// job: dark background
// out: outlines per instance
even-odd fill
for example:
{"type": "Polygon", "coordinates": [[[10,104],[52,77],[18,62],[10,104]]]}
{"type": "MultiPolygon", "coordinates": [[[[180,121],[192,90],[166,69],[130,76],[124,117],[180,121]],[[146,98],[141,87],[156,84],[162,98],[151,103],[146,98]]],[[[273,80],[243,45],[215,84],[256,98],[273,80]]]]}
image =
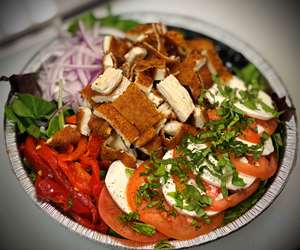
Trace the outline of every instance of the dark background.
{"type": "MultiPolygon", "coordinates": [[[[138,0],[126,1],[113,1],[113,7],[116,13],[139,10],[163,11],[194,16],[215,24],[233,33],[250,44],[267,59],[284,81],[294,101],[296,108],[300,108],[300,48],[300,10],[298,1],[275,1],[203,0],[167,1],[161,0],[149,1],[138,0]]],[[[19,184],[10,168],[4,145],[3,125],[1,122],[0,143],[0,153],[1,157],[0,166],[0,249],[99,249],[107,249],[102,245],[79,236],[61,226],[38,208],[25,193],[19,184]]],[[[242,229],[226,237],[199,247],[204,250],[215,249],[300,249],[300,170],[298,161],[284,190],[272,205],[258,218],[242,229]]],[[[55,29],[46,26],[43,30],[5,46],[0,47],[0,75],[19,72],[33,54],[55,35],[55,29]]],[[[17,22],[22,15],[17,11],[11,11],[13,4],[17,4],[22,1],[1,1],[0,8],[0,37],[4,38],[3,25],[14,27],[14,22],[17,22]],[[9,10],[9,14],[4,13],[9,10]]],[[[58,11],[67,10],[80,3],[91,1],[66,1],[54,0],[58,11]]],[[[9,90],[8,86],[1,84],[0,97],[0,120],[3,120],[3,107],[9,90]]],[[[48,12],[41,7],[35,11],[42,13],[48,12]]],[[[98,13],[104,13],[103,7],[99,7],[98,13]]],[[[34,4],[35,0],[26,1],[34,4]]]]}

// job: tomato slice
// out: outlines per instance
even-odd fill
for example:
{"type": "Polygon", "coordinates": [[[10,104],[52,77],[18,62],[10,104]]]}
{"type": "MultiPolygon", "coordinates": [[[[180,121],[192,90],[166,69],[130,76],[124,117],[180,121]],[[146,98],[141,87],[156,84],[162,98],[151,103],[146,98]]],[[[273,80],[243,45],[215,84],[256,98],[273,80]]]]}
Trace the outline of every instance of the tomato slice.
{"type": "Polygon", "coordinates": [[[269,135],[271,135],[276,131],[278,124],[278,120],[275,118],[268,120],[262,120],[256,119],[256,123],[262,126],[269,135]]]}
{"type": "Polygon", "coordinates": [[[213,200],[212,203],[207,209],[208,210],[218,211],[221,212],[231,207],[233,207],[237,205],[241,202],[246,199],[250,196],[258,189],[260,182],[261,181],[257,180],[251,185],[247,188],[237,192],[227,197],[220,200],[213,200]]]}
{"type": "Polygon", "coordinates": [[[247,128],[242,131],[241,130],[241,135],[238,137],[244,140],[248,141],[252,143],[259,144],[260,142],[261,135],[259,134],[251,128],[247,128]]]}
{"type": "Polygon", "coordinates": [[[121,210],[116,204],[111,197],[105,185],[102,190],[100,196],[98,203],[98,207],[99,213],[103,221],[111,228],[119,234],[127,239],[139,242],[148,243],[154,243],[162,239],[166,239],[166,236],[158,232],[157,232],[152,236],[147,236],[136,232],[131,229],[131,227],[121,222],[119,218],[122,214],[121,210]]]}
{"type": "MultiPolygon", "coordinates": [[[[139,174],[146,172],[145,167],[141,166],[136,169],[134,175],[130,179],[127,188],[127,196],[128,202],[130,206],[133,210],[138,212],[140,216],[140,220],[146,223],[153,225],[157,230],[170,237],[175,239],[182,240],[186,240],[194,238],[200,235],[206,234],[212,231],[221,225],[224,217],[223,213],[220,214],[211,218],[211,223],[209,224],[204,223],[202,220],[198,220],[200,228],[196,228],[196,227],[192,225],[193,218],[189,216],[182,215],[178,213],[175,217],[167,214],[167,212],[158,209],[154,207],[150,208],[145,208],[149,202],[143,201],[141,205],[137,206],[135,197],[137,192],[138,188],[145,183],[146,177],[139,174]]],[[[170,208],[168,204],[164,204],[165,207],[170,208]]]]}
{"type": "Polygon", "coordinates": [[[265,180],[269,178],[274,175],[277,169],[278,165],[276,154],[273,152],[270,156],[270,160],[263,156],[260,157],[258,161],[258,167],[254,164],[241,162],[240,159],[236,158],[237,157],[231,156],[230,158],[234,166],[236,167],[237,171],[241,172],[245,174],[257,177],[263,180],[265,180]]]}
{"type": "Polygon", "coordinates": [[[208,109],[207,111],[207,115],[209,120],[220,120],[221,118],[218,114],[216,109],[208,109]]]}
{"type": "Polygon", "coordinates": [[[221,188],[215,186],[210,184],[205,181],[202,181],[203,184],[206,190],[206,194],[213,200],[215,200],[221,192],[221,188]]]}

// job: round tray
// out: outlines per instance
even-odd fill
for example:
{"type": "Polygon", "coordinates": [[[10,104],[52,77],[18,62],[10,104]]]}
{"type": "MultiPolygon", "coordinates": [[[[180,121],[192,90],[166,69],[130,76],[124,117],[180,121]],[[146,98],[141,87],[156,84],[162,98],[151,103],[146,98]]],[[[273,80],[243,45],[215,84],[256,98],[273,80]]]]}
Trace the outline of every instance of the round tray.
{"type": "MultiPolygon", "coordinates": [[[[277,93],[279,97],[286,96],[286,100],[289,106],[293,106],[290,96],[281,80],[269,64],[250,46],[236,37],[232,34],[204,21],[184,16],[160,13],[140,12],[136,13],[125,13],[122,16],[139,20],[142,22],[162,22],[170,26],[183,29],[188,32],[191,32],[192,36],[198,35],[208,37],[215,41],[220,52],[225,51],[225,57],[229,57],[239,63],[251,62],[256,66],[265,77],[273,91],[277,93]]],[[[268,185],[268,189],[253,207],[237,219],[232,222],[205,235],[189,240],[181,241],[175,240],[171,242],[175,249],[197,246],[212,241],[229,234],[244,226],[263,212],[275,199],[279,195],[286,183],[295,163],[297,148],[297,134],[296,113],[286,124],[286,142],[283,157],[279,169],[268,185]]],[[[119,247],[143,249],[152,249],[155,245],[144,245],[126,246],[123,241],[111,236],[104,235],[86,228],[75,222],[63,214],[50,204],[45,202],[38,201],[35,195],[35,189],[23,165],[17,146],[17,136],[15,126],[11,123],[5,120],[5,133],[7,150],[11,164],[12,169],[20,183],[26,192],[34,202],[38,206],[60,224],[73,231],[87,238],[112,247],[112,248],[119,247]]],[[[36,71],[40,66],[47,54],[50,53],[55,43],[60,41],[56,38],[34,56],[25,67],[22,73],[36,71]]]]}

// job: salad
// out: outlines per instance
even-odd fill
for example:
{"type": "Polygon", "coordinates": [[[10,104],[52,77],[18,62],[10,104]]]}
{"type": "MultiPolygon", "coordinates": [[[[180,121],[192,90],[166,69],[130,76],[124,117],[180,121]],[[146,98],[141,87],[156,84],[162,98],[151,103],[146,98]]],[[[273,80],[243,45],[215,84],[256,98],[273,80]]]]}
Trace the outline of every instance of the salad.
{"type": "Polygon", "coordinates": [[[38,72],[1,78],[10,81],[14,95],[10,104],[5,107],[6,118],[16,124],[20,138],[19,150],[34,184],[37,198],[49,202],[65,214],[87,228],[116,237],[125,244],[156,244],[156,248],[170,248],[172,239],[185,240],[206,234],[239,217],[251,207],[264,193],[268,180],[276,174],[284,144],[284,121],[288,119],[292,110],[286,105],[284,100],[267,91],[264,78],[252,63],[241,69],[224,65],[212,40],[204,38],[186,39],[184,34],[161,23],[140,24],[132,20],[125,20],[116,15],[98,19],[90,13],[72,22],[69,28],[69,37],[47,58],[38,72]],[[119,28],[118,35],[102,35],[105,26],[119,28]]]}

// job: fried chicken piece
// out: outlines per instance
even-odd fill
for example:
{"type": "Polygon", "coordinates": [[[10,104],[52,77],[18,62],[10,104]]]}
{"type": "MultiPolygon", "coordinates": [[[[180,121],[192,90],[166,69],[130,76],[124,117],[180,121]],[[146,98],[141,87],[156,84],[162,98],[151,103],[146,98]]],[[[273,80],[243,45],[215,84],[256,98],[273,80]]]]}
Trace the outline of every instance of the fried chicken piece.
{"type": "Polygon", "coordinates": [[[113,107],[134,126],[142,133],[152,126],[157,123],[163,118],[161,114],[157,111],[154,105],[142,91],[134,84],[129,86],[125,92],[112,103],[113,107]]]}
{"type": "Polygon", "coordinates": [[[215,47],[212,41],[208,39],[204,38],[195,38],[197,39],[186,40],[187,47],[192,50],[202,51],[203,50],[215,50],[215,47]]]}
{"type": "Polygon", "coordinates": [[[108,104],[103,104],[98,106],[94,111],[94,113],[96,116],[101,118],[107,121],[117,132],[123,139],[126,143],[128,146],[132,143],[138,138],[139,134],[139,133],[138,129],[127,120],[111,103],[106,103],[108,104]]]}
{"type": "Polygon", "coordinates": [[[76,127],[66,126],[66,127],[56,132],[47,143],[51,146],[54,147],[64,148],[70,144],[75,145],[79,142],[81,135],[79,131],[78,131],[76,127]]]}
{"type": "Polygon", "coordinates": [[[105,139],[108,138],[111,133],[112,129],[109,124],[109,123],[105,121],[105,120],[98,117],[94,115],[92,115],[88,123],[88,125],[92,133],[94,133],[100,136],[105,139]]]}

